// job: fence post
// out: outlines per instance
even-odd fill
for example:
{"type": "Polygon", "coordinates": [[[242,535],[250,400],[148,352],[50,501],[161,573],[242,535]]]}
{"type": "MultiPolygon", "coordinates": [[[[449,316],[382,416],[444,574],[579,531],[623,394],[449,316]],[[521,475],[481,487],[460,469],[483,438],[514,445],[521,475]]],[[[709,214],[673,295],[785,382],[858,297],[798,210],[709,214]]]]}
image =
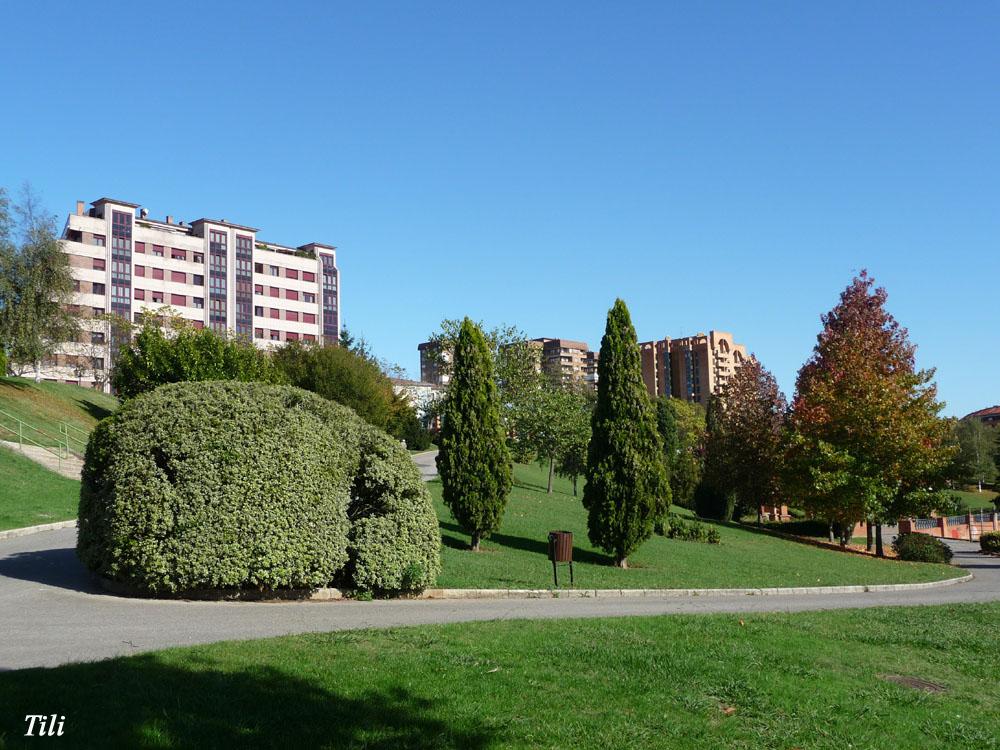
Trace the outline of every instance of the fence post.
{"type": "Polygon", "coordinates": [[[969,540],[971,543],[973,540],[973,514],[970,509],[967,513],[968,534],[969,540]]]}
{"type": "Polygon", "coordinates": [[[940,535],[942,539],[946,537],[947,531],[947,517],[943,516],[938,518],[938,523],[940,531],[940,535]]]}

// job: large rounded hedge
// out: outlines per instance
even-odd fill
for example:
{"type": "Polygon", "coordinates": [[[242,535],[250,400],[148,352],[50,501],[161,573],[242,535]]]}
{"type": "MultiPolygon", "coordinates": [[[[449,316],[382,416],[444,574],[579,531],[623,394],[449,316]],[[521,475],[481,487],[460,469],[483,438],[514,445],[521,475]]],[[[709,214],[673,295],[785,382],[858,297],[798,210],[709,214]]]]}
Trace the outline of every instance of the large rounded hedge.
{"type": "Polygon", "coordinates": [[[439,572],[439,533],[429,495],[406,450],[345,407],[296,388],[258,383],[202,382],[169,384],[129,401],[96,428],[88,444],[82,479],[77,554],[92,571],[145,592],[177,594],[202,589],[256,589],[309,588],[333,584],[377,591],[413,590],[431,585],[439,572]]]}

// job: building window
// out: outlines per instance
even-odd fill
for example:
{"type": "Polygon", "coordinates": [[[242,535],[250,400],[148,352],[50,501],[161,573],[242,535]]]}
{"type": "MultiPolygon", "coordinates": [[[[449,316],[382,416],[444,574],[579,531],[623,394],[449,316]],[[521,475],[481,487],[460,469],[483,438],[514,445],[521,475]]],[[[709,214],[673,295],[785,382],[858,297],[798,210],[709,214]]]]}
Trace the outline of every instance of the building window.
{"type": "Polygon", "coordinates": [[[280,290],[278,288],[274,287],[269,287],[269,296],[274,298],[278,298],[280,294],[280,290]]]}
{"type": "Polygon", "coordinates": [[[288,332],[286,335],[286,340],[298,340],[299,337],[297,333],[293,332],[288,332]]]}
{"type": "Polygon", "coordinates": [[[255,306],[254,309],[254,315],[258,317],[263,317],[264,315],[264,308],[261,306],[255,306]]]}
{"type": "Polygon", "coordinates": [[[184,272],[175,271],[171,271],[171,281],[179,283],[187,283],[187,274],[184,272]]]}
{"type": "Polygon", "coordinates": [[[92,357],[91,360],[92,369],[97,370],[104,370],[104,357],[92,357]]]}
{"type": "Polygon", "coordinates": [[[171,305],[180,306],[187,306],[187,299],[186,295],[171,294],[171,305]]]}
{"type": "Polygon", "coordinates": [[[254,269],[255,273],[258,273],[263,274],[264,272],[263,264],[261,263],[255,263],[254,265],[254,269]]]}
{"type": "Polygon", "coordinates": [[[135,288],[133,294],[135,299],[140,300],[145,300],[145,291],[140,288],[135,288]]]}
{"type": "Polygon", "coordinates": [[[313,334],[309,334],[307,333],[303,335],[303,340],[310,342],[314,342],[316,340],[316,336],[313,334]]]}
{"type": "Polygon", "coordinates": [[[144,277],[145,275],[145,266],[140,265],[136,265],[134,269],[135,276],[144,277]]]}
{"type": "Polygon", "coordinates": [[[280,341],[280,332],[278,331],[271,331],[270,334],[270,340],[275,341],[280,341]]]}
{"type": "Polygon", "coordinates": [[[298,291],[287,289],[286,292],[286,299],[296,301],[298,301],[299,297],[298,291]]]}
{"type": "Polygon", "coordinates": [[[154,303],[162,304],[164,299],[163,292],[151,292],[151,301],[154,303]]]}
{"type": "Polygon", "coordinates": [[[316,278],[314,272],[308,272],[304,271],[302,274],[302,280],[308,282],[315,282],[316,278]]]}
{"type": "Polygon", "coordinates": [[[201,253],[193,253],[193,262],[201,264],[205,263],[204,262],[204,255],[201,253]]]}
{"type": "Polygon", "coordinates": [[[204,286],[204,276],[199,274],[194,274],[192,277],[192,284],[198,286],[204,286]]]}
{"type": "Polygon", "coordinates": [[[92,331],[91,334],[91,344],[99,345],[105,343],[105,333],[98,331],[92,331]]]}
{"type": "Polygon", "coordinates": [[[270,265],[269,268],[269,274],[276,277],[279,276],[280,270],[278,266],[270,265]]]}
{"type": "Polygon", "coordinates": [[[247,336],[251,335],[252,321],[251,311],[252,299],[252,264],[253,240],[251,236],[237,234],[235,252],[235,310],[236,314],[235,329],[237,334],[247,336]]]}
{"type": "Polygon", "coordinates": [[[93,293],[96,294],[102,295],[106,293],[106,289],[105,284],[101,283],[96,283],[96,281],[93,285],[93,293]]]}
{"type": "Polygon", "coordinates": [[[154,244],[152,247],[152,253],[154,256],[163,257],[164,255],[164,246],[154,244]]]}
{"type": "Polygon", "coordinates": [[[200,320],[194,320],[196,321],[192,321],[194,328],[200,330],[204,328],[204,322],[200,320]]]}
{"type": "Polygon", "coordinates": [[[106,270],[106,263],[105,259],[101,258],[93,258],[92,261],[92,266],[93,270],[99,270],[103,271],[106,270]]]}
{"type": "Polygon", "coordinates": [[[99,235],[95,234],[93,237],[93,245],[97,246],[106,247],[106,235],[99,235]]]}
{"type": "Polygon", "coordinates": [[[255,338],[259,339],[263,339],[264,335],[264,329],[260,328],[255,328],[254,330],[255,338]]]}
{"type": "Polygon", "coordinates": [[[259,295],[263,295],[264,293],[264,289],[263,285],[256,285],[255,284],[254,289],[255,294],[259,295]]]}
{"type": "Polygon", "coordinates": [[[339,333],[339,317],[337,307],[337,272],[333,256],[324,254],[320,256],[322,271],[322,308],[323,312],[322,331],[323,337],[328,343],[337,341],[339,333]]]}
{"type": "Polygon", "coordinates": [[[209,318],[210,324],[213,329],[222,332],[227,331],[227,318],[226,307],[227,287],[228,235],[224,231],[210,230],[209,241],[209,287],[210,295],[209,318]]]}
{"type": "Polygon", "coordinates": [[[298,322],[299,320],[299,312],[288,310],[286,313],[285,319],[289,321],[293,321],[298,322]]]}
{"type": "Polygon", "coordinates": [[[302,313],[302,322],[309,324],[316,324],[316,315],[309,313],[302,313]]]}
{"type": "Polygon", "coordinates": [[[269,309],[270,318],[275,319],[280,319],[280,310],[274,308],[269,309]]]}
{"type": "Polygon", "coordinates": [[[178,260],[187,261],[187,252],[184,250],[176,248],[171,248],[171,259],[178,260]]]}
{"type": "Polygon", "coordinates": [[[316,295],[311,293],[303,293],[303,301],[307,303],[316,303],[316,295]]]}
{"type": "Polygon", "coordinates": [[[73,282],[73,291],[79,293],[81,290],[81,284],[80,280],[74,279],[73,282]]]}
{"type": "Polygon", "coordinates": [[[199,309],[204,309],[204,298],[200,297],[192,297],[192,307],[199,309]]]}
{"type": "Polygon", "coordinates": [[[145,242],[134,242],[134,251],[137,253],[145,253],[145,242]]]}
{"type": "Polygon", "coordinates": [[[290,279],[299,279],[299,271],[295,269],[286,268],[286,277],[290,279]]]}
{"type": "Polygon", "coordinates": [[[152,279],[163,280],[164,278],[164,270],[161,268],[151,268],[152,279]]]}

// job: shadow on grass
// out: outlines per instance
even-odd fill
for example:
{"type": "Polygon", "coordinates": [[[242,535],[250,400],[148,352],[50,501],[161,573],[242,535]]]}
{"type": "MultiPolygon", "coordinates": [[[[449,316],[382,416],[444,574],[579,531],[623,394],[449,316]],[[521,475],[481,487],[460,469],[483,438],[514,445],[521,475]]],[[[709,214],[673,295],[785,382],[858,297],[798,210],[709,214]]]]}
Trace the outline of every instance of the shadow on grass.
{"type": "Polygon", "coordinates": [[[72,665],[52,670],[33,669],[0,674],[0,744],[5,739],[9,748],[30,746],[32,738],[24,738],[26,714],[53,713],[65,716],[65,732],[58,744],[69,747],[358,748],[482,748],[492,739],[485,728],[452,720],[453,712],[439,706],[439,702],[413,694],[404,688],[345,690],[344,684],[357,684],[357,678],[325,670],[309,681],[294,674],[294,667],[223,665],[193,656],[185,666],[164,663],[163,658],[152,654],[88,664],[72,665]]]}
{"type": "MultiPolygon", "coordinates": [[[[494,532],[483,541],[485,545],[494,545],[536,554],[548,560],[548,545],[547,536],[540,539],[527,538],[494,532]]],[[[461,536],[453,536],[442,532],[442,541],[446,546],[457,549],[469,550],[469,542],[466,535],[458,525],[450,522],[440,522],[440,528],[444,531],[452,532],[461,536]]],[[[573,558],[575,563],[584,563],[600,565],[611,565],[612,557],[593,551],[574,546],[573,551],[573,558]]]]}
{"type": "Polygon", "coordinates": [[[114,411],[84,399],[74,399],[75,404],[83,411],[89,414],[90,416],[99,421],[111,415],[114,411]]]}

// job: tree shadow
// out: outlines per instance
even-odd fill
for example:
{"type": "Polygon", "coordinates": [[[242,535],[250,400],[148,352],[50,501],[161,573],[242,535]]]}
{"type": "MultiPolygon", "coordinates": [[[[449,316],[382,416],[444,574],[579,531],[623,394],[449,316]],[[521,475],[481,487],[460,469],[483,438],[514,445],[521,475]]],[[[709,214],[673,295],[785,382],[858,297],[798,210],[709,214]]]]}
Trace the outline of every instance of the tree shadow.
{"type": "Polygon", "coordinates": [[[43,712],[66,716],[60,744],[73,747],[350,748],[482,748],[491,742],[491,734],[473,718],[460,720],[440,698],[430,699],[401,687],[356,689],[367,680],[336,671],[336,661],[326,654],[331,671],[316,670],[310,662],[311,680],[296,676],[294,660],[303,658],[298,650],[288,650],[289,667],[220,663],[212,659],[188,656],[183,665],[164,663],[177,658],[151,654],[51,669],[34,669],[0,674],[0,734],[11,748],[30,745],[32,738],[25,738],[25,715],[43,712]]]}
{"type": "MultiPolygon", "coordinates": [[[[548,544],[547,537],[540,539],[529,538],[494,532],[482,542],[487,546],[491,544],[536,554],[548,559],[548,544]]],[[[448,522],[440,522],[441,531],[449,531],[463,536],[454,536],[442,534],[442,541],[446,546],[458,549],[469,550],[469,542],[462,540],[467,537],[461,528],[456,524],[448,522]]],[[[611,557],[592,550],[584,549],[574,545],[573,550],[574,563],[586,563],[600,565],[609,565],[612,561],[611,557]]]]}
{"type": "Polygon", "coordinates": [[[100,421],[112,414],[113,410],[107,408],[83,399],[74,399],[75,404],[82,410],[98,421],[100,421]]]}
{"type": "Polygon", "coordinates": [[[14,553],[0,558],[0,577],[23,580],[85,593],[105,593],[80,561],[74,548],[68,547],[14,553]]]}

